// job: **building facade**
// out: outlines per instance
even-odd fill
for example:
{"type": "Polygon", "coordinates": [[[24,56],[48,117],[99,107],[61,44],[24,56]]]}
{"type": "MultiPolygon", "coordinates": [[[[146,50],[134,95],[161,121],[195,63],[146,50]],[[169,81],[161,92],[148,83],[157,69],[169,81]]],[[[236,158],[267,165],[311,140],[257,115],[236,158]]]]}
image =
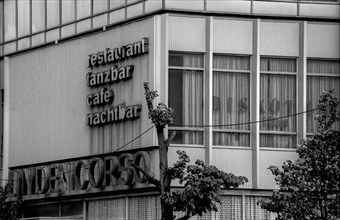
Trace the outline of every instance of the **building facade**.
{"type": "MultiPolygon", "coordinates": [[[[159,192],[129,164],[137,163],[158,178],[159,173],[156,131],[149,120],[142,82],[148,82],[151,88],[160,92],[156,102],[163,102],[174,108],[174,123],[166,129],[178,132],[169,150],[170,165],[177,160],[176,150],[185,150],[192,160],[200,159],[225,171],[248,177],[249,182],[238,189],[224,190],[219,211],[192,219],[275,219],[275,214],[264,211],[256,204],[259,200],[267,198],[276,187],[273,176],[267,168],[270,165],[280,165],[287,159],[294,160],[297,156],[295,150],[297,144],[317,129],[314,119],[319,97],[323,90],[334,89],[338,97],[340,81],[339,1],[270,1],[246,0],[224,1],[202,0],[175,1],[171,0],[79,0],[75,1],[61,0],[0,0],[0,77],[2,100],[1,147],[2,181],[4,185],[8,179],[14,179],[14,187],[10,200],[23,199],[23,219],[43,219],[50,216],[59,219],[155,219],[160,217],[159,192]]],[[[174,183],[174,188],[180,188],[180,184],[174,183]]]]}

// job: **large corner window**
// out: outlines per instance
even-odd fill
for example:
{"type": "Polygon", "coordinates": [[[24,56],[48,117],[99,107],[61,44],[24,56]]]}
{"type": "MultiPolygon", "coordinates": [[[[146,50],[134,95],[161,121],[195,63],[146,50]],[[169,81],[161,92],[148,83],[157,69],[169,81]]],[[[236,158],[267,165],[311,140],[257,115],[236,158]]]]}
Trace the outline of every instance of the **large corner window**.
{"type": "MultiPolygon", "coordinates": [[[[317,122],[314,118],[318,113],[320,111],[315,110],[318,106],[319,98],[323,91],[328,91],[334,89],[334,93],[338,98],[340,95],[340,60],[328,60],[308,59],[307,62],[307,112],[307,133],[310,134],[317,131],[317,122]]],[[[334,128],[340,130],[339,122],[337,122],[334,128]]]]}
{"type": "Polygon", "coordinates": [[[173,143],[180,144],[195,144],[199,145],[203,144],[203,84],[203,55],[199,54],[192,54],[170,53],[169,56],[169,106],[174,109],[174,116],[173,114],[174,121],[173,125],[168,130],[176,130],[177,133],[173,143]]]}
{"type": "Polygon", "coordinates": [[[249,104],[250,84],[250,56],[214,55],[213,60],[213,125],[215,126],[213,132],[213,145],[232,146],[250,146],[250,127],[248,123],[250,120],[250,108],[249,104]]]}
{"type": "Polygon", "coordinates": [[[297,145],[296,134],[296,127],[297,129],[296,120],[296,105],[297,101],[296,82],[297,67],[295,58],[281,58],[261,57],[260,64],[261,75],[260,78],[260,117],[261,121],[260,128],[260,147],[277,148],[293,148],[297,145]]]}

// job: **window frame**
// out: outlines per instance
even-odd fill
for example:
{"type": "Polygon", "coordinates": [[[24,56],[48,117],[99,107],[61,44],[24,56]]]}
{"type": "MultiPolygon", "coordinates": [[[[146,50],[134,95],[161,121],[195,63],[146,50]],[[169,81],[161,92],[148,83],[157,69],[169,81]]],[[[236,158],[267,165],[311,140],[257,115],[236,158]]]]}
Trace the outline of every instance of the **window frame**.
{"type": "MultiPolygon", "coordinates": [[[[202,75],[202,86],[204,91],[205,80],[204,81],[205,69],[205,58],[206,54],[204,53],[195,52],[183,51],[173,51],[169,50],[168,53],[168,59],[170,62],[170,57],[172,54],[189,55],[201,55],[202,57],[202,67],[195,67],[175,66],[171,66],[169,61],[168,68],[168,84],[170,80],[170,71],[173,70],[180,70],[199,71],[202,75]]],[[[175,126],[169,125],[168,127],[168,131],[173,131],[186,132],[184,131],[193,132],[199,132],[202,139],[202,143],[197,144],[189,143],[173,143],[170,145],[183,146],[204,146],[204,113],[202,116],[202,126],[196,126],[198,127],[190,126],[175,126]]],[[[204,104],[204,92],[203,90],[202,93],[202,106],[203,113],[206,109],[206,107],[204,104]]],[[[170,88],[168,88],[168,101],[169,103],[170,93],[170,88]]],[[[171,107],[173,106],[168,106],[171,107]]]]}
{"type": "MultiPolygon", "coordinates": [[[[299,72],[299,57],[291,56],[276,56],[264,55],[260,55],[259,60],[259,72],[260,82],[258,86],[261,90],[261,79],[263,75],[280,75],[295,76],[295,92],[296,90],[295,99],[295,113],[291,114],[293,115],[298,113],[298,90],[299,82],[298,78],[299,72]],[[270,71],[267,71],[261,70],[261,60],[264,58],[273,59],[294,59],[295,61],[295,72],[270,71]]],[[[298,117],[299,116],[295,115],[295,131],[285,131],[265,130],[261,129],[261,124],[259,127],[259,148],[265,150],[265,149],[276,150],[289,150],[296,149],[299,140],[298,139],[298,117]],[[295,143],[293,143],[291,147],[272,147],[264,146],[261,142],[261,136],[264,135],[269,135],[294,136],[295,138],[295,143]]],[[[261,118],[261,111],[260,109],[256,110],[259,112],[261,118]]],[[[260,98],[259,102],[261,103],[262,98],[260,93],[260,98]]],[[[284,117],[286,116],[280,116],[282,117],[277,117],[279,118],[284,117]]],[[[262,124],[262,119],[260,119],[260,120],[262,124]]],[[[275,122],[275,119],[271,120],[275,122]]]]}
{"type": "MultiPolygon", "coordinates": [[[[212,78],[214,78],[214,74],[217,73],[236,73],[247,74],[249,78],[249,92],[248,96],[249,110],[249,122],[251,121],[251,89],[252,89],[251,84],[251,78],[253,70],[251,69],[253,68],[252,63],[252,59],[253,59],[251,54],[239,54],[219,53],[213,53],[212,64],[212,74],[213,74],[212,78]],[[216,56],[220,56],[239,57],[248,57],[249,61],[249,70],[232,69],[216,68],[213,66],[214,62],[214,57],[216,56]]],[[[215,147],[225,147],[240,148],[244,148],[248,149],[252,147],[251,138],[251,125],[249,124],[249,129],[247,130],[230,129],[226,128],[215,128],[219,126],[214,124],[213,125],[212,133],[213,145],[215,147]],[[214,134],[218,134],[219,133],[233,133],[244,134],[248,134],[249,142],[249,146],[228,145],[224,145],[214,144],[214,134]]],[[[210,113],[213,114],[213,112],[210,113]]]]}

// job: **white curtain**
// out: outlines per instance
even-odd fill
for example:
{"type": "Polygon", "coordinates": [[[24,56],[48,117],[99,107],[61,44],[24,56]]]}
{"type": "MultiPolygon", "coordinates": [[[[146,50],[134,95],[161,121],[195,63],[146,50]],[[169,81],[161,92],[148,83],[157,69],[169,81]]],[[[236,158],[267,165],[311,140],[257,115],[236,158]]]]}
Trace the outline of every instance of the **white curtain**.
{"type": "MultiPolygon", "coordinates": [[[[340,61],[320,60],[307,60],[307,73],[316,73],[320,76],[307,76],[307,110],[309,110],[317,108],[320,95],[325,91],[330,91],[328,90],[334,89],[335,94],[338,98],[340,95],[339,89],[340,85],[340,69],[339,71],[340,61]],[[326,74],[328,74],[333,74],[330,76],[326,74]],[[333,76],[337,74],[339,76],[333,76]]],[[[317,121],[313,119],[320,112],[316,111],[312,111],[307,114],[307,133],[317,132],[317,121]]],[[[334,128],[339,130],[340,126],[338,121],[338,123],[336,123],[334,128]]]]}
{"type": "Polygon", "coordinates": [[[265,197],[251,196],[246,196],[245,207],[246,212],[245,213],[245,218],[248,220],[258,220],[262,219],[269,220],[275,220],[278,214],[270,212],[264,209],[262,209],[258,203],[260,200],[264,200],[269,199],[265,197]]]}
{"type": "Polygon", "coordinates": [[[214,60],[213,65],[214,69],[219,69],[222,71],[214,71],[213,76],[213,125],[225,125],[216,127],[214,134],[213,145],[236,146],[250,146],[249,139],[249,133],[235,132],[235,130],[249,130],[249,124],[242,124],[250,121],[249,91],[250,83],[249,81],[250,77],[249,73],[232,72],[232,70],[250,70],[250,57],[219,56],[214,56],[214,60]],[[229,132],[224,130],[233,130],[229,132]],[[224,129],[219,131],[216,129],[224,129]]]}
{"type": "MultiPolygon", "coordinates": [[[[286,72],[296,72],[296,59],[261,58],[261,71],[274,72],[278,74],[269,74],[261,73],[260,102],[260,121],[267,121],[260,124],[260,130],[265,131],[279,131],[296,132],[296,116],[289,116],[296,113],[296,76],[284,74],[286,72]],[[271,120],[279,117],[285,117],[277,120],[271,120]]],[[[261,134],[260,141],[261,147],[286,148],[293,148],[296,144],[296,135],[284,134],[261,134]]]]}
{"type": "Polygon", "coordinates": [[[188,144],[203,144],[203,133],[201,130],[203,123],[203,71],[192,68],[203,68],[203,55],[191,54],[170,54],[169,66],[181,67],[181,69],[170,69],[169,74],[169,106],[174,108],[174,126],[189,129],[186,131],[176,131],[178,132],[173,143],[188,144]],[[192,130],[196,128],[198,130],[192,130]]]}

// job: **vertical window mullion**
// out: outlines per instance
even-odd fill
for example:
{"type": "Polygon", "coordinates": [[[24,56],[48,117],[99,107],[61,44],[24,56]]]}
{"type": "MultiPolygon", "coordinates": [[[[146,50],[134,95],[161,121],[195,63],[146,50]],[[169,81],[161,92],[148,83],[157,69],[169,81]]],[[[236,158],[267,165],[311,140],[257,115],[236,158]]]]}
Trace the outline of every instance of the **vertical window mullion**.
{"type": "Polygon", "coordinates": [[[45,13],[44,16],[45,23],[44,28],[45,29],[44,34],[44,41],[46,44],[47,40],[47,30],[46,32],[47,28],[47,15],[48,17],[47,12],[47,0],[44,0],[45,13]]]}
{"type": "Polygon", "coordinates": [[[29,33],[30,34],[29,41],[29,47],[32,47],[32,32],[33,28],[32,27],[33,23],[32,21],[33,19],[32,17],[33,13],[32,15],[33,8],[32,10],[33,3],[32,5],[32,0],[28,0],[30,1],[30,9],[29,14],[30,18],[29,25],[30,28],[29,33]]]}
{"type": "Polygon", "coordinates": [[[94,4],[94,0],[91,0],[91,31],[93,28],[93,10],[94,4]]]}
{"type": "Polygon", "coordinates": [[[64,0],[58,0],[59,2],[59,26],[58,24],[59,28],[59,38],[57,39],[60,39],[62,35],[62,26],[61,28],[62,22],[62,18],[63,14],[62,9],[62,1],[64,0]]]}
{"type": "Polygon", "coordinates": [[[18,49],[18,40],[17,40],[19,35],[18,34],[19,27],[18,26],[18,22],[19,24],[18,19],[18,9],[19,11],[18,6],[18,0],[15,0],[15,5],[16,9],[15,11],[16,15],[15,13],[16,25],[15,24],[16,28],[16,38],[15,36],[16,40],[15,42],[16,46],[15,51],[19,50],[18,49]]]}

